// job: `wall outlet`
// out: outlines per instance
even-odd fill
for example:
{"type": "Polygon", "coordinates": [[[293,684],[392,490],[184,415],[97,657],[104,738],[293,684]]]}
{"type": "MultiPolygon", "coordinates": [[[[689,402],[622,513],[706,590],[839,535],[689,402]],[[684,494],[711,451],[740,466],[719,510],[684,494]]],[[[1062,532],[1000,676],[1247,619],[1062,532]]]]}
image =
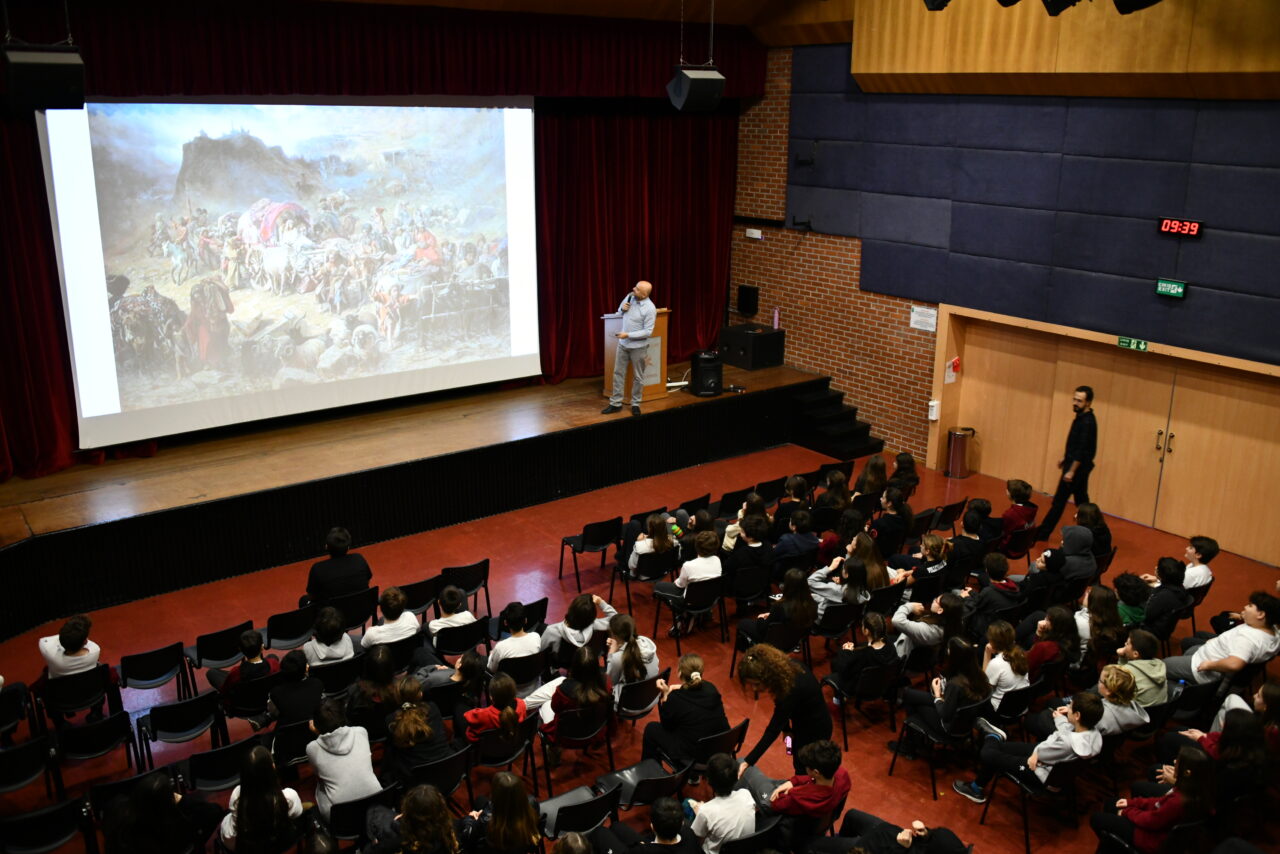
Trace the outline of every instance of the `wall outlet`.
{"type": "Polygon", "coordinates": [[[760,240],[763,237],[761,229],[755,228],[747,228],[745,231],[745,237],[752,239],[760,240]]]}

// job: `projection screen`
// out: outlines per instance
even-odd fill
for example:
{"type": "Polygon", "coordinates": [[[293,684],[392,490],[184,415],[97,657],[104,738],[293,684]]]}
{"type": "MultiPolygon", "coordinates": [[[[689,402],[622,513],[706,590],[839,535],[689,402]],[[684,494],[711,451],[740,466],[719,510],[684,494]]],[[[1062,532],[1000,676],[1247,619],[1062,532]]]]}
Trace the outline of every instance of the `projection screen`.
{"type": "Polygon", "coordinates": [[[84,109],[38,112],[75,383],[81,447],[88,448],[328,408],[539,374],[532,101],[466,102],[427,106],[282,104],[90,103],[84,109]]]}

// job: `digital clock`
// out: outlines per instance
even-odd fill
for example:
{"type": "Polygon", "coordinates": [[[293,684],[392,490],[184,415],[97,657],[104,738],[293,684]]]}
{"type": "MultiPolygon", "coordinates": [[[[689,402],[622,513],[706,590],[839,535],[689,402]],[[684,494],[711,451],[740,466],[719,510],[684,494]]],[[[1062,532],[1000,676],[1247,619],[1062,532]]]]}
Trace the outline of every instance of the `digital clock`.
{"type": "Polygon", "coordinates": [[[1159,229],[1161,233],[1190,238],[1199,237],[1201,232],[1201,223],[1197,221],[1167,218],[1159,220],[1159,229]]]}

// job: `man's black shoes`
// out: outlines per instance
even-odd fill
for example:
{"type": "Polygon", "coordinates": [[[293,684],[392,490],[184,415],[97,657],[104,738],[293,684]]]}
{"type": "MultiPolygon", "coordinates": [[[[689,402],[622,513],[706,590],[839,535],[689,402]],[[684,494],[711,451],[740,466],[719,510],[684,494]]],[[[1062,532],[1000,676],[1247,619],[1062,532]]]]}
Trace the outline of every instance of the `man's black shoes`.
{"type": "Polygon", "coordinates": [[[632,405],[631,408],[631,414],[634,416],[639,416],[641,413],[641,408],[637,405],[632,405]]]}
{"type": "Polygon", "coordinates": [[[610,404],[601,410],[601,414],[605,414],[606,415],[615,413],[621,411],[622,406],[610,404]]]}

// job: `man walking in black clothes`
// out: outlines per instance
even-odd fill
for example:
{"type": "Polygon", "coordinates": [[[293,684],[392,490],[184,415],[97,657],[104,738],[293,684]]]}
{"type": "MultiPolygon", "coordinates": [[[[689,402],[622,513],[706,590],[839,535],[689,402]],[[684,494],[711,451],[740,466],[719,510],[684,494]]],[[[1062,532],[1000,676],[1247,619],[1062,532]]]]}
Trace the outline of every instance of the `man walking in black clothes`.
{"type": "Polygon", "coordinates": [[[1073,408],[1075,416],[1068,434],[1063,458],[1058,464],[1062,474],[1052,504],[1037,531],[1037,540],[1048,540],[1052,535],[1064,511],[1068,497],[1073,497],[1077,506],[1088,501],[1088,480],[1094,464],[1097,442],[1097,421],[1092,409],[1093,389],[1089,386],[1078,386],[1073,393],[1073,408]]]}

